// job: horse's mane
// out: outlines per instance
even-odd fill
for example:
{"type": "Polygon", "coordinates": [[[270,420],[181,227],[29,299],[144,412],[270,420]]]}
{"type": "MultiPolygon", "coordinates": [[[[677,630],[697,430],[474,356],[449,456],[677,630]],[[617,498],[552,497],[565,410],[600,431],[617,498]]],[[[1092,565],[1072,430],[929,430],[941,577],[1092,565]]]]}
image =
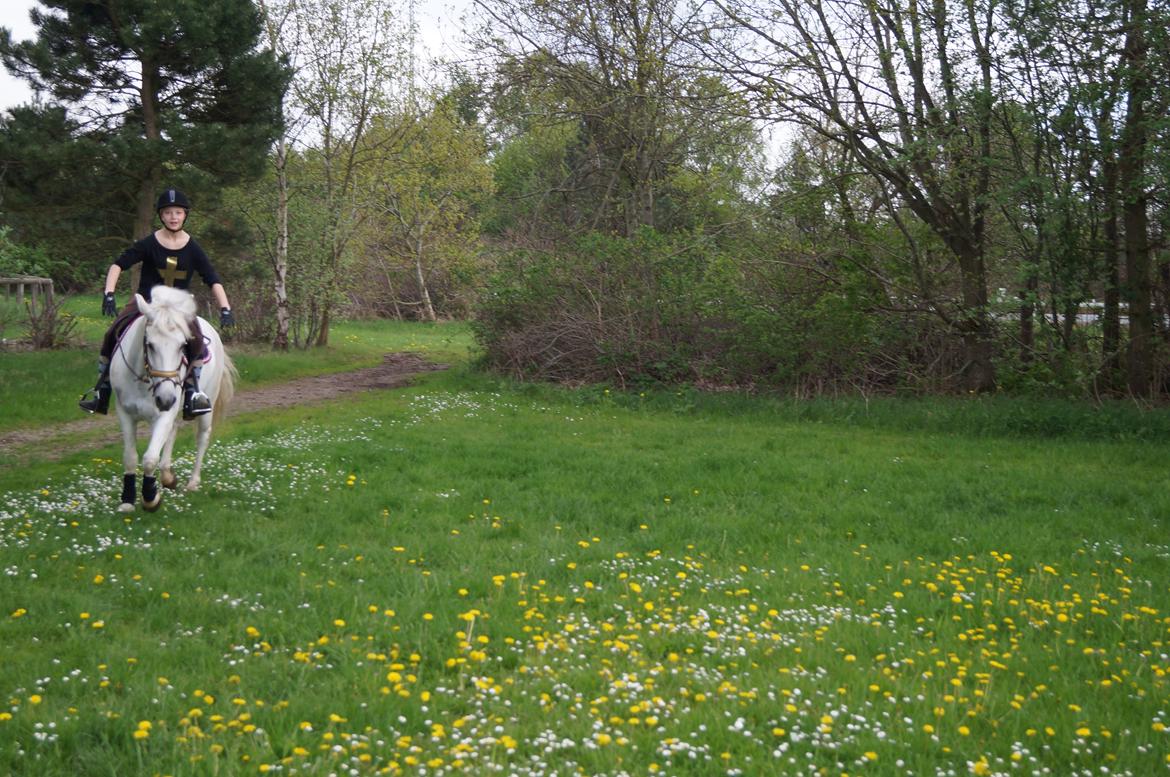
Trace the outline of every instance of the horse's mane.
{"type": "Polygon", "coordinates": [[[163,331],[176,330],[183,332],[189,338],[191,331],[190,323],[196,315],[196,304],[193,296],[184,290],[160,285],[154,287],[151,291],[151,305],[155,313],[153,325],[163,331]]]}

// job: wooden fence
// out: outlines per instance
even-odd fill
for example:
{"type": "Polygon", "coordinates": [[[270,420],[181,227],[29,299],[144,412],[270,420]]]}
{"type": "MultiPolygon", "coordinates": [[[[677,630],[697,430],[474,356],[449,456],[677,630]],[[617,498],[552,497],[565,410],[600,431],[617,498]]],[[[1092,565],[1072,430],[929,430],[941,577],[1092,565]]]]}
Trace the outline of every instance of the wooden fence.
{"type": "Polygon", "coordinates": [[[18,304],[23,304],[27,290],[33,303],[40,297],[46,305],[52,304],[54,297],[53,281],[51,279],[31,276],[17,276],[13,277],[0,277],[0,285],[4,290],[6,298],[11,299],[15,294],[18,304]]]}

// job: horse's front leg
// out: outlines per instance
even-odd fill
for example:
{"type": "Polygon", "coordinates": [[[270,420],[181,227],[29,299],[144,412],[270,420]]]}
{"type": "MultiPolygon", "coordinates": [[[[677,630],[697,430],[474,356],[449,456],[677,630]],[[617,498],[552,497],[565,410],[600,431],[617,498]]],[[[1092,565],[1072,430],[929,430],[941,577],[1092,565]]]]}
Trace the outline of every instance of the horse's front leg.
{"type": "Polygon", "coordinates": [[[201,469],[204,457],[209,445],[212,427],[212,414],[199,415],[196,421],[196,454],[191,476],[186,486],[186,490],[195,492],[201,485],[201,469]]]}
{"type": "Polygon", "coordinates": [[[172,469],[173,455],[173,450],[179,430],[179,424],[177,420],[171,424],[171,433],[164,446],[160,463],[159,483],[165,488],[170,489],[176,488],[177,484],[177,479],[172,469]]]}
{"type": "Polygon", "coordinates": [[[156,476],[162,450],[170,438],[175,422],[175,409],[157,417],[152,426],[150,440],[143,456],[143,479],[142,492],[144,509],[150,512],[156,511],[160,507],[162,499],[156,476]]]}
{"type": "Polygon", "coordinates": [[[123,488],[118,512],[129,513],[134,512],[137,493],[136,484],[136,477],[138,462],[136,433],[137,427],[137,422],[123,412],[119,405],[118,412],[123,439],[123,488]]]}

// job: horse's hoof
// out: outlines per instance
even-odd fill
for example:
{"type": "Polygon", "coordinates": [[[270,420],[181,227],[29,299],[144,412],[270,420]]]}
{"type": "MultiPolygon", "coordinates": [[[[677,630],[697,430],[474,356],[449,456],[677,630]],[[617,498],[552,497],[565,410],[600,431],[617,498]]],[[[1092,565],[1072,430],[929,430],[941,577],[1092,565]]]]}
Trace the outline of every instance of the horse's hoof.
{"type": "Polygon", "coordinates": [[[193,480],[188,482],[185,488],[187,492],[194,492],[199,490],[202,481],[195,481],[193,480]]]}
{"type": "Polygon", "coordinates": [[[144,510],[148,512],[156,512],[161,505],[162,501],[161,495],[155,499],[153,503],[149,503],[144,501],[143,506],[144,510]]]}
{"type": "Polygon", "coordinates": [[[127,503],[121,503],[118,508],[118,512],[125,514],[134,512],[136,506],[132,503],[127,503]]]}
{"type": "Polygon", "coordinates": [[[173,472],[168,470],[161,473],[159,480],[160,484],[165,488],[173,490],[177,487],[177,479],[173,472]]]}

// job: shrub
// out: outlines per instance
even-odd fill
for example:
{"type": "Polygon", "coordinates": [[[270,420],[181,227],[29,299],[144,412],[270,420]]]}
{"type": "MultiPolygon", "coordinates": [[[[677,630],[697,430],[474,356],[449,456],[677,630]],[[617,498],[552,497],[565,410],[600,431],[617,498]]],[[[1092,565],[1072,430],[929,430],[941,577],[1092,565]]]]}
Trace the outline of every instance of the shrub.
{"type": "Polygon", "coordinates": [[[70,340],[77,326],[77,319],[70,313],[62,311],[62,304],[56,298],[48,300],[38,299],[26,300],[28,340],[34,349],[42,350],[62,348],[71,344],[70,340]]]}
{"type": "Polygon", "coordinates": [[[19,244],[11,240],[11,228],[3,225],[0,229],[0,276],[25,276],[50,277],[53,263],[44,250],[19,244]]]}
{"type": "Polygon", "coordinates": [[[916,326],[894,325],[876,310],[875,291],[860,281],[851,285],[823,281],[814,273],[782,263],[748,262],[698,234],[665,236],[649,229],[629,239],[590,233],[562,251],[515,251],[504,257],[478,307],[473,327],[489,365],[523,378],[575,382],[609,382],[619,385],[684,382],[710,386],[797,388],[820,393],[842,389],[904,387],[912,362],[939,358],[937,353],[921,352],[923,344],[937,344],[929,323],[916,326]]]}

